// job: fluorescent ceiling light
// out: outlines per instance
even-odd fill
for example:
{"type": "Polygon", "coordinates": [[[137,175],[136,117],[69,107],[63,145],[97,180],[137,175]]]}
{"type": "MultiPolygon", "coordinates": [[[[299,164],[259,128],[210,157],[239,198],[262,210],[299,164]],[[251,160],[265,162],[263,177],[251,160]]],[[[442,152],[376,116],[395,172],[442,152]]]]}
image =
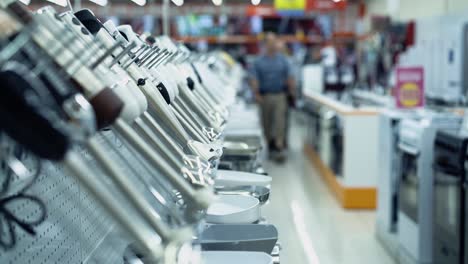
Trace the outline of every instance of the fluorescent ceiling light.
{"type": "Polygon", "coordinates": [[[136,4],[140,6],[144,6],[146,4],[146,0],[130,0],[132,1],[136,4]]]}
{"type": "Polygon", "coordinates": [[[336,3],[337,3],[341,1],[342,0],[332,0],[336,3]]]}
{"type": "Polygon", "coordinates": [[[26,5],[29,5],[31,1],[32,0],[19,0],[20,2],[26,5]]]}
{"type": "Polygon", "coordinates": [[[182,6],[184,4],[184,0],[172,0],[173,3],[177,6],[182,6]]]}
{"type": "Polygon", "coordinates": [[[59,5],[63,7],[66,7],[68,5],[67,0],[46,0],[48,1],[55,4],[59,5]]]}
{"type": "Polygon", "coordinates": [[[102,6],[106,6],[108,4],[108,0],[88,0],[98,5],[102,6]]]}
{"type": "Polygon", "coordinates": [[[213,4],[217,6],[220,6],[223,2],[223,0],[212,0],[213,4]]]}
{"type": "Polygon", "coordinates": [[[261,1],[262,0],[251,0],[251,3],[254,5],[259,5],[261,1]]]}

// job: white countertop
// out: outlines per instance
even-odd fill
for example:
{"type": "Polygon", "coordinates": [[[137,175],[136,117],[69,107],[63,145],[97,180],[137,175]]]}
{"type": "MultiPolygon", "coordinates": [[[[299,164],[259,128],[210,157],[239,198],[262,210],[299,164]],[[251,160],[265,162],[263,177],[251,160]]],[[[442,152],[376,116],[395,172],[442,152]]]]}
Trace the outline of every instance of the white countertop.
{"type": "Polygon", "coordinates": [[[357,108],[350,105],[346,104],[322,94],[311,94],[304,96],[308,99],[324,105],[332,109],[341,114],[346,115],[375,115],[379,114],[380,109],[377,107],[368,107],[366,106],[357,108]]]}

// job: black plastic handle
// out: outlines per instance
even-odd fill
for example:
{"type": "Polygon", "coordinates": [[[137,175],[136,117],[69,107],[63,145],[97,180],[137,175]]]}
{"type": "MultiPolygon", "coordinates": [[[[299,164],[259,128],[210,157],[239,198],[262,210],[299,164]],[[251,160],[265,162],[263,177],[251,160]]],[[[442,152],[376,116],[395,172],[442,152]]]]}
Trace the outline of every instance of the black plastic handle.
{"type": "Polygon", "coordinates": [[[100,29],[104,27],[101,21],[88,9],[83,9],[74,13],[74,14],[79,21],[89,30],[91,34],[96,35],[99,31],[100,29]]]}
{"type": "Polygon", "coordinates": [[[156,86],[158,90],[161,94],[165,100],[167,104],[170,104],[171,103],[169,94],[166,87],[165,86],[161,81],[157,86],[156,86]]]}
{"type": "Polygon", "coordinates": [[[195,88],[195,83],[193,79],[191,77],[187,77],[187,85],[192,92],[195,88]]]}

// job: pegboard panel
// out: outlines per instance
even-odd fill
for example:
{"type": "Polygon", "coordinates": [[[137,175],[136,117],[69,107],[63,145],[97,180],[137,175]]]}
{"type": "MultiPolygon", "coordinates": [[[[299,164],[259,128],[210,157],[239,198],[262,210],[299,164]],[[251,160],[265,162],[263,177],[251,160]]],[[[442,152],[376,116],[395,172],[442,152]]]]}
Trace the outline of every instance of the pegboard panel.
{"type": "MultiPolygon", "coordinates": [[[[43,161],[39,177],[34,184],[26,193],[36,196],[44,202],[47,208],[47,219],[34,229],[38,232],[34,238],[16,226],[14,231],[17,235],[17,243],[14,249],[9,251],[0,250],[0,263],[16,264],[21,263],[47,264],[52,263],[85,263],[114,264],[123,262],[123,253],[130,241],[117,226],[113,220],[100,205],[67,171],[62,164],[43,161]]],[[[134,187],[138,189],[167,223],[180,223],[182,218],[182,212],[175,204],[177,197],[174,193],[172,186],[150,165],[141,156],[125,139],[112,131],[108,130],[100,132],[96,137],[99,145],[105,149],[105,153],[119,168],[123,173],[131,177],[134,187]]],[[[91,170],[104,181],[124,208],[128,209],[130,214],[135,212],[107,175],[103,171],[91,153],[85,147],[80,147],[73,150],[79,153],[91,170]]],[[[28,202],[19,202],[12,205],[10,209],[16,215],[24,216],[28,219],[38,215],[39,211],[37,207],[28,202]]],[[[35,163],[33,157],[22,155],[21,160],[28,168],[33,168],[35,163]]],[[[12,185],[19,186],[24,185],[24,180],[15,177],[12,185]]]]}
{"type": "MultiPolygon", "coordinates": [[[[114,264],[123,262],[123,251],[129,242],[126,238],[114,234],[119,231],[112,219],[84,188],[68,173],[62,165],[43,160],[40,174],[36,181],[26,192],[39,198],[43,201],[47,209],[47,217],[43,223],[35,227],[36,236],[31,236],[15,225],[14,229],[17,241],[16,246],[11,250],[0,249],[0,263],[16,264],[21,263],[29,264],[72,263],[104,263],[114,264]]],[[[21,216],[26,219],[39,215],[39,207],[27,201],[12,203],[8,208],[15,215],[21,216]]],[[[106,177],[86,149],[77,149],[98,177],[106,177]]],[[[35,163],[32,157],[23,156],[22,161],[28,168],[35,163]]],[[[15,177],[12,186],[19,188],[25,181],[15,177]]],[[[6,175],[0,175],[1,180],[6,175]]]]}

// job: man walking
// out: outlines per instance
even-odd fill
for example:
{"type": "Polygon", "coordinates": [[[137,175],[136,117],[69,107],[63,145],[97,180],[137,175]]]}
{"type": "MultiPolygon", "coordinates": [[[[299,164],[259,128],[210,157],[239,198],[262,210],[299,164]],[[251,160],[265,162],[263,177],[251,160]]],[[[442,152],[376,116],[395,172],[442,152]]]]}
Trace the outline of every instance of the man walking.
{"type": "Polygon", "coordinates": [[[263,128],[265,136],[269,145],[270,152],[276,156],[278,160],[284,160],[285,134],[287,127],[286,118],[286,114],[288,106],[287,95],[294,96],[294,79],[291,72],[291,67],[286,57],[277,50],[277,36],[273,33],[267,33],[265,40],[265,54],[259,56],[252,66],[252,75],[251,84],[256,100],[260,107],[263,128]]]}

